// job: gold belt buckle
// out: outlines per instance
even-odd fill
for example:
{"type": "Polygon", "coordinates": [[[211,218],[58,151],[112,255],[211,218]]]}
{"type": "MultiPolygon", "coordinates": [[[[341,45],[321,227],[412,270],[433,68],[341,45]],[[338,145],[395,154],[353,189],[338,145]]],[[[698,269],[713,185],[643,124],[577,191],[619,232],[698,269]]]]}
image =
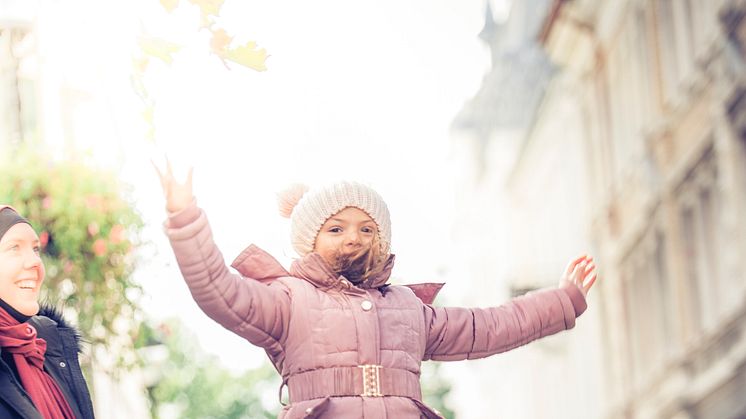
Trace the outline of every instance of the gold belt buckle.
{"type": "Polygon", "coordinates": [[[379,365],[373,365],[370,364],[366,365],[359,365],[358,368],[362,368],[363,372],[362,378],[363,384],[363,392],[360,396],[367,397],[382,397],[383,395],[380,391],[380,384],[379,371],[382,367],[379,365]]]}

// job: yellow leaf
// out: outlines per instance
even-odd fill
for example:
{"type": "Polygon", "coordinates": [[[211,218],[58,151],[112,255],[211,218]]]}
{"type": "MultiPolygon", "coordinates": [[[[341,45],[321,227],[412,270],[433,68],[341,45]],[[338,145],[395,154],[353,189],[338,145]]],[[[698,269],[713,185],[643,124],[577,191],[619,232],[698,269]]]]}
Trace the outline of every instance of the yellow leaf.
{"type": "Polygon", "coordinates": [[[210,15],[218,16],[220,10],[225,0],[189,0],[192,4],[196,5],[200,8],[203,18],[210,15]]]}
{"type": "Polygon", "coordinates": [[[167,12],[171,12],[178,6],[179,0],[160,0],[161,5],[162,5],[167,12]]]}
{"type": "Polygon", "coordinates": [[[145,135],[146,141],[155,144],[155,134],[154,113],[155,109],[152,103],[145,108],[145,110],[141,113],[146,123],[147,129],[145,135]]]}
{"type": "Polygon", "coordinates": [[[141,74],[143,74],[145,71],[149,62],[149,58],[147,56],[143,56],[138,58],[133,58],[133,69],[134,67],[136,73],[141,74]]]}
{"type": "Polygon", "coordinates": [[[251,41],[242,46],[228,50],[227,54],[225,58],[239,64],[258,71],[264,71],[267,69],[265,63],[267,56],[266,49],[257,49],[256,42],[251,41]]]}
{"type": "Polygon", "coordinates": [[[154,119],[154,110],[155,112],[154,106],[150,105],[149,105],[143,110],[142,115],[144,119],[148,125],[153,125],[154,119]]]}
{"type": "Polygon", "coordinates": [[[210,41],[210,45],[213,52],[218,55],[222,57],[225,55],[227,46],[229,45],[233,38],[227,35],[226,31],[222,29],[219,29],[212,32],[213,36],[210,41]]]}
{"type": "Polygon", "coordinates": [[[180,46],[159,38],[149,38],[141,37],[138,41],[140,47],[144,53],[150,56],[163,60],[166,64],[170,64],[173,60],[172,54],[180,50],[180,46]]]}

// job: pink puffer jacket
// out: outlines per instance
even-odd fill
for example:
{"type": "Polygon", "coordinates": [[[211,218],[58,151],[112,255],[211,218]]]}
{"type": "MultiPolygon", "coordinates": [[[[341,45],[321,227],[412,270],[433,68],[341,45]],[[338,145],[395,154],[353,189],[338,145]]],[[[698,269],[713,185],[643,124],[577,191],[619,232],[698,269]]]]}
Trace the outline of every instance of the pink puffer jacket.
{"type": "MultiPolygon", "coordinates": [[[[289,389],[290,404],[283,408],[278,417],[287,419],[327,417],[335,418],[440,418],[439,414],[422,403],[419,380],[421,361],[430,359],[448,361],[480,358],[506,351],[534,340],[573,327],[576,319],[586,308],[585,298],[575,285],[535,292],[512,300],[500,307],[481,309],[435,307],[430,304],[439,286],[390,286],[383,292],[376,288],[361,289],[333,274],[320,256],[314,253],[295,261],[288,272],[270,255],[253,245],[240,254],[232,265],[241,275],[230,272],[214,242],[205,213],[194,204],[168,218],[166,230],[182,273],[195,300],[205,313],[226,328],[265,350],[289,389]]],[[[382,286],[389,277],[393,263],[392,256],[386,269],[375,282],[382,286]]]]}

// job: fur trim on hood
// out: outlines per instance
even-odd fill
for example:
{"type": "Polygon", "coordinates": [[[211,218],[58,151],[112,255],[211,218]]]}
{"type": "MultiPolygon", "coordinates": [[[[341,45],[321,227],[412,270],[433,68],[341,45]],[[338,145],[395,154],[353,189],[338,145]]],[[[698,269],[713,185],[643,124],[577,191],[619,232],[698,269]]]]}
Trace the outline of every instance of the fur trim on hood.
{"type": "Polygon", "coordinates": [[[36,315],[46,317],[57,323],[57,327],[60,328],[72,330],[74,335],[76,344],[78,348],[78,352],[81,352],[81,344],[88,344],[89,342],[84,339],[79,329],[68,321],[64,319],[62,312],[60,308],[49,303],[42,303],[38,314],[36,315]]]}

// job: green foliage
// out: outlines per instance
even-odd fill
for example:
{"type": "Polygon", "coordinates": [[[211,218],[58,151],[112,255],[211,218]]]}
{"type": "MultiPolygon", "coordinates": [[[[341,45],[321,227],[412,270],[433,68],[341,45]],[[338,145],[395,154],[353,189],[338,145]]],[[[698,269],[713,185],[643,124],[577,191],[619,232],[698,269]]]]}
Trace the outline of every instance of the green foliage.
{"type": "MultiPolygon", "coordinates": [[[[143,343],[149,342],[153,348],[152,343],[160,340],[168,355],[161,361],[148,363],[150,371],[159,371],[155,384],[148,389],[151,405],[151,412],[154,418],[177,417],[187,419],[195,419],[224,418],[228,419],[251,418],[276,418],[276,412],[271,412],[262,403],[262,395],[267,394],[275,397],[280,384],[279,374],[267,363],[261,368],[237,374],[222,365],[216,357],[204,353],[197,343],[197,339],[178,321],[171,320],[154,329],[144,325],[143,338],[143,343]]],[[[270,409],[278,411],[280,407],[277,399],[273,397],[270,409]]]]}
{"type": "Polygon", "coordinates": [[[125,196],[126,187],[118,181],[115,173],[90,166],[81,161],[69,160],[56,161],[29,148],[23,149],[3,156],[0,162],[0,202],[10,204],[31,221],[40,238],[47,275],[41,298],[57,306],[70,308],[64,315],[73,316],[85,339],[93,344],[106,344],[113,335],[131,334],[136,326],[129,321],[117,321],[123,319],[131,319],[140,312],[136,300],[141,288],[130,279],[134,267],[132,251],[138,243],[142,220],[125,196]]]}
{"type": "Polygon", "coordinates": [[[440,364],[436,362],[424,362],[421,367],[421,383],[424,403],[431,407],[437,409],[445,419],[454,419],[455,413],[448,407],[446,398],[451,390],[451,384],[439,375],[440,364]]]}

